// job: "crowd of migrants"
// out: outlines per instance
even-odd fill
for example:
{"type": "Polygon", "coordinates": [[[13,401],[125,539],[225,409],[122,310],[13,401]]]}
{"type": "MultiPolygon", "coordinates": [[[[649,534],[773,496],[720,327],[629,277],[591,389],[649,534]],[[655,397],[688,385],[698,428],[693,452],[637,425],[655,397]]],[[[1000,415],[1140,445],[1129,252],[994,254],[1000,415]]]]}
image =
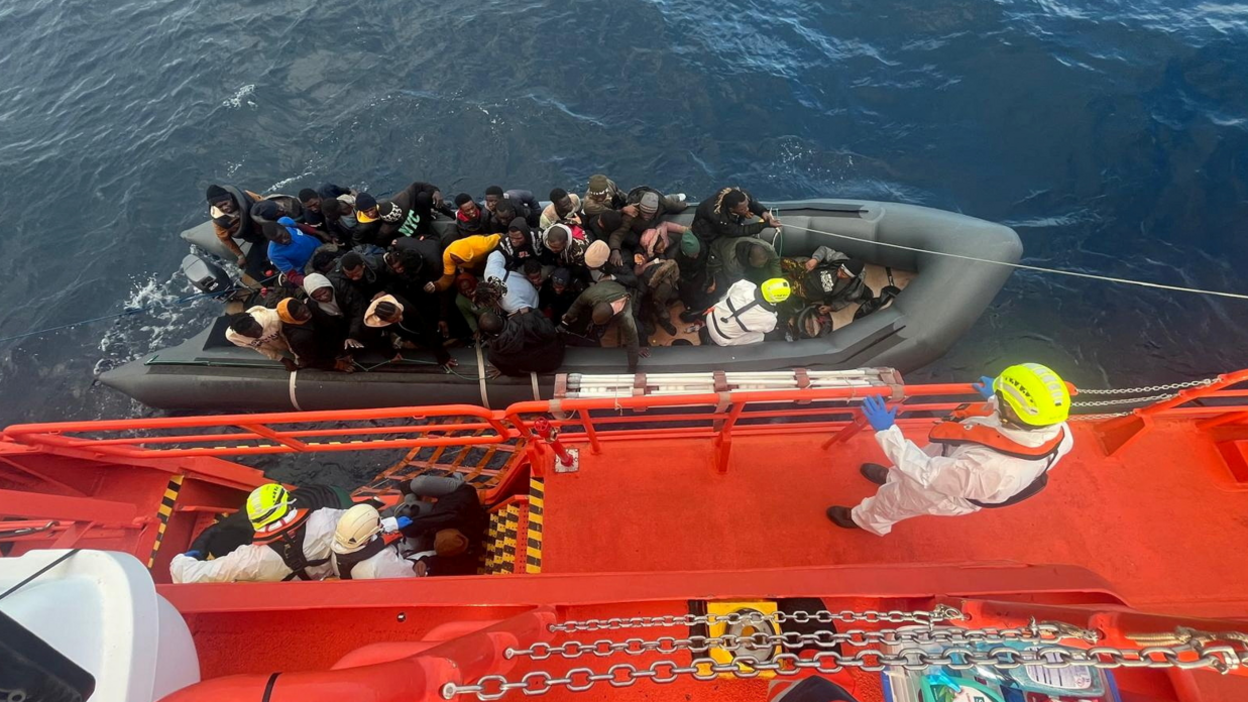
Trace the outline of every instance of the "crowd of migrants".
{"type": "Polygon", "coordinates": [[[233,186],[210,185],[206,195],[218,237],[252,281],[278,280],[265,302],[233,318],[226,336],[234,344],[255,350],[291,369],[353,370],[353,354],[366,350],[401,359],[401,348],[426,348],[447,368],[457,365],[446,349],[457,343],[483,343],[489,363],[506,375],[553,372],[562,364],[565,346],[600,346],[609,333],[626,352],[630,373],[645,355],[656,326],[676,337],[672,307],[684,303],[678,319],[705,344],[738,345],[795,337],[793,323],[805,308],[824,316],[872,297],[863,277],[863,263],[823,246],[810,257],[782,258],[760,234],[783,224],[745,189],[727,186],[697,206],[690,227],[665,220],[689,207],[683,195],[668,196],[646,185],[624,192],[606,175],[593,175],[583,197],[555,188],[544,208],[530,191],[487,187],[482,202],[464,192],[447,201],[437,186],[419,181],[386,199],[331,184],[300,191],[298,198],[265,197],[233,186]],[[245,254],[238,242],[252,243],[245,254]]]}

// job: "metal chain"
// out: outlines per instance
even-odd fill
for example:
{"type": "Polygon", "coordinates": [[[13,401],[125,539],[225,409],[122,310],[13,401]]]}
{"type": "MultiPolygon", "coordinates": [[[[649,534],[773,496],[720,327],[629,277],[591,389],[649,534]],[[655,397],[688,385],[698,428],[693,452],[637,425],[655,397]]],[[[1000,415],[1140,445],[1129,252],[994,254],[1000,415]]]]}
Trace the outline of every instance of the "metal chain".
{"type": "Polygon", "coordinates": [[[668,655],[687,650],[695,654],[703,654],[713,648],[757,650],[770,650],[776,647],[792,649],[812,645],[827,649],[840,644],[863,647],[875,644],[898,646],[905,644],[935,644],[948,646],[958,644],[1001,644],[1007,642],[1032,643],[1055,643],[1064,638],[1079,638],[1093,644],[1097,637],[1091,632],[1066,625],[1043,623],[1012,629],[970,629],[954,628],[901,630],[897,629],[868,630],[856,629],[837,632],[827,630],[811,633],[786,632],[778,634],[759,632],[749,635],[692,636],[685,638],[666,636],[654,639],[630,638],[621,641],[602,639],[590,642],[568,641],[558,645],[538,641],[527,648],[510,648],[505,651],[506,658],[525,657],[543,661],[555,655],[570,659],[589,655],[609,657],[618,653],[629,655],[642,655],[653,652],[668,655]]]}
{"type": "Polygon", "coordinates": [[[1027,666],[1056,669],[1080,666],[1101,669],[1133,668],[1182,669],[1212,668],[1224,673],[1245,663],[1233,646],[1204,646],[1198,644],[1178,647],[1150,646],[1139,650],[1099,647],[1084,650],[1053,646],[1024,650],[1001,646],[978,652],[968,647],[949,647],[939,655],[932,655],[919,648],[908,648],[889,653],[876,649],[865,649],[851,655],[824,650],[807,659],[793,653],[780,653],[767,662],[752,659],[721,663],[706,657],[695,659],[686,667],[669,660],[656,661],[644,669],[627,663],[613,665],[600,674],[589,668],[573,668],[560,678],[546,671],[533,671],[512,682],[502,675],[486,675],[471,685],[446,684],[442,689],[442,698],[450,700],[461,694],[475,694],[479,700],[498,700],[511,691],[521,690],[525,695],[540,695],[560,686],[574,692],[588,691],[602,681],[615,688],[631,687],[640,680],[649,679],[658,684],[671,683],[686,675],[702,681],[712,680],[723,674],[752,679],[765,671],[788,677],[808,669],[832,675],[850,667],[867,672],[880,672],[892,668],[919,671],[938,666],[960,671],[983,667],[1011,670],[1027,666]],[[749,670],[741,668],[742,663],[748,664],[749,670]]]}
{"type": "Polygon", "coordinates": [[[1072,401],[1071,406],[1076,408],[1083,407],[1094,407],[1118,405],[1132,403],[1155,402],[1171,399],[1177,396],[1177,393],[1168,393],[1142,397],[1125,397],[1113,399],[1086,401],[1072,401]]]}
{"type": "Polygon", "coordinates": [[[1130,412],[1119,412],[1117,413],[1106,413],[1090,414],[1070,415],[1067,421],[1096,421],[1128,416],[1134,413],[1130,412]]]}
{"type": "Polygon", "coordinates": [[[811,623],[831,624],[835,622],[896,623],[913,623],[930,625],[940,621],[955,621],[965,619],[964,615],[953,607],[939,605],[932,611],[902,611],[896,610],[882,611],[868,610],[857,612],[851,610],[807,612],[778,612],[767,614],[756,612],[696,615],[692,614],[651,616],[570,621],[549,625],[550,632],[567,632],[613,630],[636,628],[671,627],[720,624],[728,625],[795,622],[800,624],[811,623]]]}
{"type": "Polygon", "coordinates": [[[1201,386],[1206,386],[1216,382],[1218,377],[1177,383],[1129,388],[1093,389],[1078,388],[1078,395],[1138,395],[1148,393],[1157,393],[1167,391],[1172,391],[1201,386]]]}

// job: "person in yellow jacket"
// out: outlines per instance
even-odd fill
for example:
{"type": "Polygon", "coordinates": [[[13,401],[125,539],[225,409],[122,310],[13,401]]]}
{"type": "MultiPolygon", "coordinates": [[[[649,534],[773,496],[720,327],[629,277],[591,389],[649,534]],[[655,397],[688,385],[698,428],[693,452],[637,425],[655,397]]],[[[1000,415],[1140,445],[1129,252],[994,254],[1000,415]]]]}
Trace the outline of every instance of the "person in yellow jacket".
{"type": "MultiPolygon", "coordinates": [[[[428,285],[439,291],[449,289],[453,282],[457,273],[462,270],[478,272],[483,269],[490,253],[496,249],[501,238],[501,234],[471,236],[457,240],[447,245],[443,252],[443,275],[439,280],[428,285]]],[[[427,286],[426,292],[433,292],[427,286]]]]}
{"type": "Polygon", "coordinates": [[[894,422],[896,408],[888,409],[881,398],[872,395],[864,403],[863,411],[876,433],[876,439],[893,467],[867,463],[860,468],[861,475],[881,488],[852,509],[837,505],[827,509],[827,517],[839,527],[864,530],[883,537],[897,522],[919,516],[957,516],[1016,504],[1039,493],[1046,486],[1049,473],[1074,445],[1067,421],[1071,401],[1067,386],[1055,372],[1041,364],[1027,363],[1009,367],[996,378],[983,377],[977,387],[987,402],[955,411],[951,417],[931,428],[928,447],[920,447],[904,437],[894,422]]]}

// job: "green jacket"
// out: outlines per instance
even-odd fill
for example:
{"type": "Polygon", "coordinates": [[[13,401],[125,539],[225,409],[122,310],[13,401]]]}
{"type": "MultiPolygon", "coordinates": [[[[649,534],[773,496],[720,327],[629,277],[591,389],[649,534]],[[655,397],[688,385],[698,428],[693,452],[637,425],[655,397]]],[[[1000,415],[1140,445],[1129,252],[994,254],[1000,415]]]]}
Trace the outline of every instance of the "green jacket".
{"type": "Polygon", "coordinates": [[[722,291],[734,283],[745,278],[757,284],[772,278],[782,277],[779,255],[771,245],[764,241],[750,237],[720,238],[711,243],[707,271],[722,291]],[[767,255],[767,262],[760,268],[751,268],[748,264],[748,256],[745,252],[752,247],[761,247],[767,255]]]}
{"type": "Polygon", "coordinates": [[[618,325],[624,346],[628,355],[628,372],[634,372],[639,362],[639,336],[633,313],[632,301],[628,289],[614,281],[603,281],[590,286],[574,301],[565,316],[567,321],[572,322],[592,314],[593,307],[601,303],[609,303],[624,298],[629,298],[622,311],[616,315],[607,326],[618,325]]]}

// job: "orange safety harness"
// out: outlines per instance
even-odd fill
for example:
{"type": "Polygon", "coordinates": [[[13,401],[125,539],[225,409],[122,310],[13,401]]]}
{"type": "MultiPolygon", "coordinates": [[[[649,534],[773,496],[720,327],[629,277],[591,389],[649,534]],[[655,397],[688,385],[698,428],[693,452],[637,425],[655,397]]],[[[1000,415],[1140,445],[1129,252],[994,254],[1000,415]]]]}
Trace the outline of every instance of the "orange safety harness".
{"type": "Polygon", "coordinates": [[[976,405],[962,405],[953,411],[948,420],[940,422],[933,426],[929,434],[929,441],[942,445],[942,455],[947,455],[952,448],[969,444],[983,446],[1001,454],[1025,460],[1046,460],[1044,471],[1033,481],[1019,492],[1001,503],[986,503],[969,499],[971,503],[983,508],[998,508],[1016,504],[1041,492],[1047,484],[1049,470],[1056,461],[1060,447],[1066,436],[1064,428],[1052,439],[1034,447],[1020,444],[992,427],[976,423],[963,423],[968,418],[991,416],[995,411],[987,402],[976,405]]]}

